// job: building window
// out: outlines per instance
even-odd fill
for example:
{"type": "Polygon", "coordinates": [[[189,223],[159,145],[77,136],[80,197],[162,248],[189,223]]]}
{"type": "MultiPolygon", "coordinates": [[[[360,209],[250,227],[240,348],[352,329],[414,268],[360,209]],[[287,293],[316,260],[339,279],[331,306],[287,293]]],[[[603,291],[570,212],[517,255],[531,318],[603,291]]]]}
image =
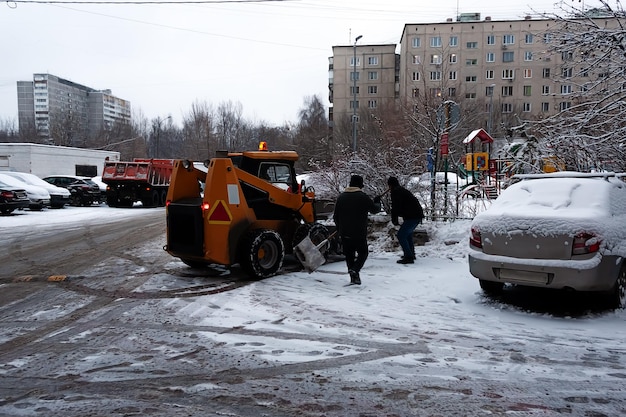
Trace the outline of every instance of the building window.
{"type": "Polygon", "coordinates": [[[477,77],[475,76],[466,76],[465,81],[468,82],[475,82],[477,81],[477,77]]]}
{"type": "Polygon", "coordinates": [[[514,70],[512,69],[504,69],[502,73],[502,78],[505,79],[514,79],[514,70]]]}
{"type": "Polygon", "coordinates": [[[421,64],[421,60],[420,56],[416,55],[414,55],[412,61],[413,64],[417,64],[417,65],[421,64]]]}
{"type": "Polygon", "coordinates": [[[412,81],[419,81],[420,79],[420,73],[416,71],[415,71],[413,72],[412,73],[412,81]]]}
{"type": "Polygon", "coordinates": [[[469,49],[477,49],[478,47],[478,42],[467,42],[466,44],[466,48],[469,49]]]}
{"type": "Polygon", "coordinates": [[[474,66],[478,64],[477,59],[466,59],[466,66],[474,66]]]}
{"type": "Polygon", "coordinates": [[[378,65],[378,57],[376,56],[370,56],[372,57],[368,57],[368,65],[378,65]]]}
{"type": "Polygon", "coordinates": [[[523,112],[531,112],[531,103],[526,102],[524,103],[523,104],[523,112]]]}
{"type": "Polygon", "coordinates": [[[439,36],[435,36],[437,37],[431,37],[430,40],[430,46],[433,47],[440,47],[442,46],[441,37],[439,36]]]}
{"type": "MultiPolygon", "coordinates": [[[[355,66],[355,59],[356,58],[352,57],[350,59],[350,66],[353,67],[355,66]]],[[[360,66],[360,57],[357,57],[356,60],[356,66],[360,66]]]]}
{"type": "Polygon", "coordinates": [[[531,86],[527,85],[526,85],[524,86],[523,87],[523,95],[526,96],[531,96],[531,86]]]}
{"type": "Polygon", "coordinates": [[[350,95],[360,94],[359,93],[359,86],[353,87],[355,86],[351,86],[350,89],[350,95]]]}
{"type": "Polygon", "coordinates": [[[434,97],[441,97],[441,89],[439,88],[431,88],[430,91],[431,96],[434,97]]]}
{"type": "Polygon", "coordinates": [[[368,80],[378,80],[378,72],[376,71],[369,71],[368,74],[368,80]]]}
{"type": "Polygon", "coordinates": [[[524,69],[523,75],[524,73],[524,78],[532,78],[532,69],[526,68],[528,69],[524,69]]]}
{"type": "Polygon", "coordinates": [[[487,35],[487,45],[495,45],[495,37],[492,33],[491,35],[487,35]]]}
{"type": "Polygon", "coordinates": [[[573,60],[573,52],[569,51],[565,51],[561,53],[561,57],[563,61],[569,61],[573,60]]]}
{"type": "Polygon", "coordinates": [[[441,80],[441,72],[439,71],[431,71],[430,74],[430,80],[432,81],[436,81],[441,80]]]}
{"type": "Polygon", "coordinates": [[[449,46],[454,47],[458,46],[458,37],[456,36],[451,36],[449,40],[449,46]]]}
{"type": "Polygon", "coordinates": [[[503,53],[503,62],[513,62],[514,60],[514,52],[512,51],[506,51],[504,52],[503,53]]]}
{"type": "Polygon", "coordinates": [[[526,34],[525,37],[525,43],[528,44],[532,44],[533,42],[533,34],[526,34]]]}
{"type": "Polygon", "coordinates": [[[502,96],[512,96],[513,94],[513,86],[503,86],[502,89],[502,96]]]}
{"type": "Polygon", "coordinates": [[[549,112],[550,110],[550,104],[547,102],[542,102],[542,109],[541,107],[542,112],[549,112]]]}
{"type": "Polygon", "coordinates": [[[487,98],[493,96],[494,92],[494,86],[487,86],[485,90],[487,98]]]}
{"type": "Polygon", "coordinates": [[[507,34],[503,36],[503,44],[506,45],[511,45],[515,43],[515,36],[511,34],[507,34]]]}
{"type": "Polygon", "coordinates": [[[491,52],[488,52],[486,55],[486,62],[495,62],[495,53],[491,52]]]}
{"type": "Polygon", "coordinates": [[[543,85],[542,88],[542,95],[549,95],[550,93],[550,86],[548,85],[543,85]]]}
{"type": "Polygon", "coordinates": [[[368,86],[368,94],[375,95],[378,93],[378,86],[368,86]]]}
{"type": "Polygon", "coordinates": [[[524,61],[532,61],[533,59],[533,55],[532,51],[525,51],[524,54],[524,61]]]}
{"type": "Polygon", "coordinates": [[[431,64],[435,64],[437,65],[441,64],[441,56],[437,54],[431,54],[430,58],[430,62],[431,64]]]}
{"type": "Polygon", "coordinates": [[[475,99],[476,97],[476,93],[474,92],[470,92],[472,93],[466,93],[465,96],[466,99],[475,99]]]}
{"type": "Polygon", "coordinates": [[[356,109],[354,108],[358,109],[359,107],[359,101],[350,101],[350,109],[356,109]]]}
{"type": "Polygon", "coordinates": [[[550,33],[545,33],[543,37],[544,43],[551,43],[553,38],[552,34],[550,33]]]}
{"type": "Polygon", "coordinates": [[[550,68],[543,68],[542,73],[542,77],[545,78],[549,78],[551,77],[551,73],[550,68]]]}
{"type": "Polygon", "coordinates": [[[489,79],[494,79],[494,70],[487,70],[486,73],[486,77],[484,78],[489,79]]]}
{"type": "Polygon", "coordinates": [[[359,79],[359,72],[351,72],[350,75],[350,80],[353,81],[358,81],[359,79]]]}
{"type": "Polygon", "coordinates": [[[414,37],[412,40],[412,47],[415,48],[419,48],[421,45],[421,41],[419,37],[414,37]]]}
{"type": "Polygon", "coordinates": [[[457,80],[457,72],[455,71],[450,71],[449,74],[449,80],[457,80]]]}
{"type": "Polygon", "coordinates": [[[571,94],[572,92],[572,85],[561,85],[561,94],[565,95],[566,94],[571,94]]]}
{"type": "Polygon", "coordinates": [[[512,104],[510,103],[502,103],[502,113],[512,113],[512,104]]]}
{"type": "Polygon", "coordinates": [[[368,100],[368,108],[376,108],[377,106],[377,100],[368,100]]]}
{"type": "Polygon", "coordinates": [[[417,88],[413,88],[412,91],[412,97],[419,97],[419,89],[417,88]]]}
{"type": "Polygon", "coordinates": [[[457,63],[457,58],[458,58],[456,54],[450,54],[449,57],[449,62],[450,64],[454,64],[457,63]]]}
{"type": "Polygon", "coordinates": [[[573,73],[573,69],[571,68],[564,68],[562,71],[562,77],[567,78],[571,78],[573,73]]]}
{"type": "Polygon", "coordinates": [[[562,111],[569,109],[571,106],[571,102],[567,101],[565,102],[560,102],[559,105],[559,110],[562,111]]]}
{"type": "Polygon", "coordinates": [[[452,87],[450,88],[448,88],[448,96],[451,97],[456,97],[456,88],[452,87]]]}

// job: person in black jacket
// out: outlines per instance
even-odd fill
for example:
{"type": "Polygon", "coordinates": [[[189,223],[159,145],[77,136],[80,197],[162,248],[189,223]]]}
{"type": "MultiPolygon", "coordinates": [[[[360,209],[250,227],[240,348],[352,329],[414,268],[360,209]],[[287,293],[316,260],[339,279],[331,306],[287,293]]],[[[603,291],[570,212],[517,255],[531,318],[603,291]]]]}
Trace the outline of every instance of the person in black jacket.
{"type": "Polygon", "coordinates": [[[368,220],[368,213],[376,213],[380,211],[380,197],[377,197],[373,200],[366,194],[362,191],[363,185],[363,178],[358,175],[352,175],[350,181],[349,185],[339,196],[336,202],[334,212],[334,220],[339,235],[342,241],[345,258],[346,263],[351,280],[351,284],[361,285],[360,272],[368,256],[367,230],[368,220]]]}
{"type": "Polygon", "coordinates": [[[391,218],[394,225],[399,225],[399,217],[403,217],[403,221],[397,233],[397,237],[400,245],[403,251],[403,257],[396,262],[402,264],[413,264],[415,260],[415,252],[413,238],[413,233],[418,224],[421,223],[424,216],[422,207],[417,198],[408,190],[400,185],[396,177],[391,176],[388,180],[388,184],[390,188],[391,202],[391,218]]]}

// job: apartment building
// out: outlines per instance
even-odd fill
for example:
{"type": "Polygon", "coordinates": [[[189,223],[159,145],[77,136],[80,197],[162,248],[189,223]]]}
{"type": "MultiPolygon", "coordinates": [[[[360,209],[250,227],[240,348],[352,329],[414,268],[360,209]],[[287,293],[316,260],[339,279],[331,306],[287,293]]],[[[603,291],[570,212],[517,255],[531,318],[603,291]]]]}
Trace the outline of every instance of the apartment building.
{"type": "Polygon", "coordinates": [[[53,140],[53,131],[55,126],[62,126],[73,131],[77,135],[92,137],[101,131],[109,128],[116,123],[129,124],[131,119],[131,106],[129,101],[118,98],[112,95],[111,90],[98,90],[49,74],[33,74],[33,81],[17,81],[18,109],[18,118],[20,130],[36,130],[41,137],[53,140]]]}
{"type": "Polygon", "coordinates": [[[333,105],[329,110],[329,119],[332,125],[333,118],[351,116],[354,111],[364,108],[373,110],[394,104],[398,99],[399,66],[400,56],[395,53],[397,44],[384,44],[380,45],[333,46],[333,56],[329,58],[329,100],[333,105]]]}
{"type": "MultiPolygon", "coordinates": [[[[580,91],[589,80],[584,78],[589,75],[576,70],[575,56],[565,56],[548,52],[556,26],[555,21],[526,18],[518,20],[493,21],[488,17],[482,20],[479,13],[461,14],[456,20],[449,19],[445,22],[405,24],[401,37],[397,83],[387,78],[388,85],[378,87],[380,91],[394,91],[398,105],[418,109],[417,103],[428,99],[434,102],[445,100],[467,103],[473,101],[483,109],[484,120],[476,120],[478,127],[487,127],[493,113],[494,125],[508,116],[517,115],[523,119],[545,118],[573,105],[572,93],[580,91]]],[[[349,47],[333,47],[334,77],[331,81],[331,100],[334,117],[352,112],[352,101],[349,96],[351,79],[345,74],[351,74],[352,60],[349,47]]],[[[357,68],[375,46],[357,46],[357,68]]],[[[605,26],[613,26],[616,20],[599,18],[605,26]]],[[[364,102],[363,87],[359,78],[358,97],[364,102]]]]}

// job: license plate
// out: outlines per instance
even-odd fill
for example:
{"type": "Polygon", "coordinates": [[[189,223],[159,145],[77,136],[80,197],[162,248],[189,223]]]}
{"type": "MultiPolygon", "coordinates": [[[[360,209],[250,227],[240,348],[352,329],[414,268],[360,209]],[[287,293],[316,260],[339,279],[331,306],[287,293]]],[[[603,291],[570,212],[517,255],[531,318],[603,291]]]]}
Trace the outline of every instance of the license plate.
{"type": "Polygon", "coordinates": [[[550,278],[550,274],[546,273],[529,271],[508,269],[500,269],[498,275],[500,280],[504,281],[513,282],[522,282],[533,283],[548,284],[550,278]]]}

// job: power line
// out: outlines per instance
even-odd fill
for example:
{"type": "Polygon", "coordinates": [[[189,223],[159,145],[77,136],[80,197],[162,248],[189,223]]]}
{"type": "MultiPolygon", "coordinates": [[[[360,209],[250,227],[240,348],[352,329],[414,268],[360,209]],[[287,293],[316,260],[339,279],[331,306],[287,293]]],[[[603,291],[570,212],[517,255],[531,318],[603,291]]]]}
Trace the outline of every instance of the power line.
{"type": "Polygon", "coordinates": [[[100,1],[96,0],[92,1],[62,0],[6,0],[7,5],[28,4],[97,4],[120,5],[143,5],[166,4],[219,4],[242,3],[256,3],[279,2],[287,2],[300,1],[298,0],[196,0],[166,1],[159,0],[151,1],[120,1],[104,0],[100,1]]]}

